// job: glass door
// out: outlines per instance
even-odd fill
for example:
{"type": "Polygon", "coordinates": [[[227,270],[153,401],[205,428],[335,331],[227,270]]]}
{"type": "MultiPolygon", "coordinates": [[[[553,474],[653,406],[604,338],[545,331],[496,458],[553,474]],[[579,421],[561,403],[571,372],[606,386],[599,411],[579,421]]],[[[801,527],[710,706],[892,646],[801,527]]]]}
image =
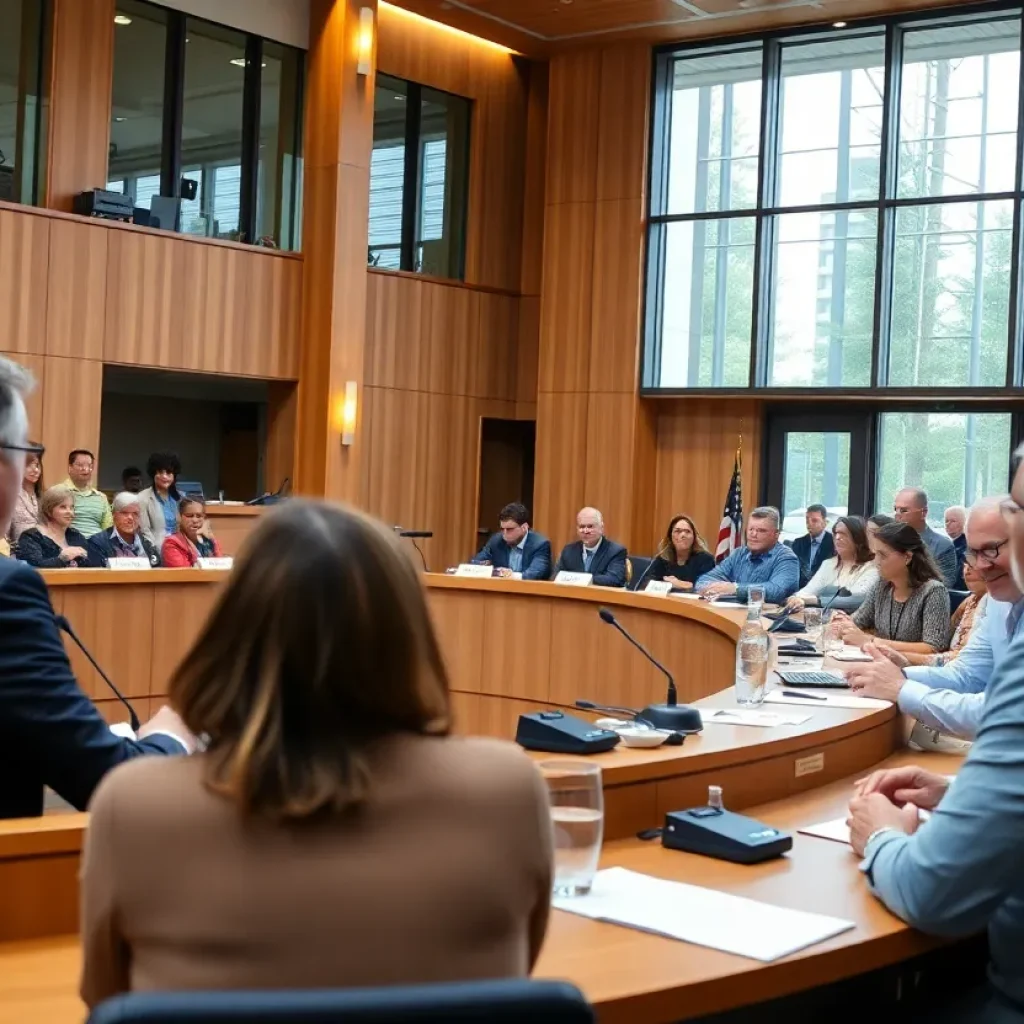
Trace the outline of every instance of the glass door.
{"type": "Polygon", "coordinates": [[[779,508],[783,518],[782,540],[790,541],[806,533],[805,517],[808,506],[819,504],[827,508],[829,521],[846,514],[868,514],[870,451],[872,441],[871,416],[867,414],[769,414],[767,434],[768,443],[767,476],[764,489],[769,503],[779,508]]]}

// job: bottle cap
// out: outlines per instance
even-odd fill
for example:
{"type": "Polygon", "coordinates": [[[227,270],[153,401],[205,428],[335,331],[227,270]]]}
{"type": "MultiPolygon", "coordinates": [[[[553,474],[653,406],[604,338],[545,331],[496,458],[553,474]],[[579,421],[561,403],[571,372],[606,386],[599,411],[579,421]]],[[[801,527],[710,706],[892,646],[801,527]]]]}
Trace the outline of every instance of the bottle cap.
{"type": "Polygon", "coordinates": [[[710,784],[708,791],[708,807],[723,809],[722,794],[722,787],[710,784]]]}

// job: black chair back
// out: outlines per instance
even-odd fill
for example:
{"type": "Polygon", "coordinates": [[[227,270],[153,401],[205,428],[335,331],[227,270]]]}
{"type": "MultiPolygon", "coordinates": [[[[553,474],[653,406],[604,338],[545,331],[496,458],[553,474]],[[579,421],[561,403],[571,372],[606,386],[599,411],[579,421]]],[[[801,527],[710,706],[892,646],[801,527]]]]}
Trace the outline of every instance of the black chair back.
{"type": "Polygon", "coordinates": [[[959,607],[970,595],[970,591],[949,590],[950,614],[952,615],[959,607]]]}
{"type": "Polygon", "coordinates": [[[594,1013],[578,989],[566,982],[518,979],[365,989],[226,991],[128,994],[109,1000],[94,1009],[87,1024],[523,1024],[594,1024],[594,1013]]]}
{"type": "Polygon", "coordinates": [[[635,590],[637,586],[642,581],[645,587],[647,579],[646,573],[653,560],[649,557],[630,555],[629,560],[631,567],[631,573],[629,581],[627,585],[627,590],[635,590]]]}

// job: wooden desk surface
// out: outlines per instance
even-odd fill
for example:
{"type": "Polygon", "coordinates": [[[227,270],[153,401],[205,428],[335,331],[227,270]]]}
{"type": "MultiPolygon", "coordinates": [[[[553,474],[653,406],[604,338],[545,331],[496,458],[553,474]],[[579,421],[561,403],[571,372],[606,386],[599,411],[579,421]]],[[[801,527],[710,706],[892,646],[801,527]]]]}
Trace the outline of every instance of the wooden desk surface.
{"type": "MultiPolygon", "coordinates": [[[[627,840],[606,844],[601,866],[622,866],[665,878],[711,887],[785,907],[832,915],[854,921],[855,929],[771,965],[555,911],[536,976],[565,978],[578,985],[596,1007],[602,1024],[663,1024],[753,1003],[807,989],[910,958],[935,947],[935,941],[914,932],[887,911],[869,893],[849,847],[816,837],[795,835],[793,851],[784,858],[757,866],[742,866],[662,849],[658,844],[627,840]]],[[[70,936],[0,946],[0,1024],[71,1024],[82,1019],[83,1009],[76,996],[80,958],[77,938],[70,936]]],[[[844,815],[854,776],[814,792],[754,808],[750,813],[771,824],[790,829],[844,815]]],[[[944,774],[956,773],[961,759],[951,755],[901,753],[887,760],[887,764],[918,762],[944,774]]]]}

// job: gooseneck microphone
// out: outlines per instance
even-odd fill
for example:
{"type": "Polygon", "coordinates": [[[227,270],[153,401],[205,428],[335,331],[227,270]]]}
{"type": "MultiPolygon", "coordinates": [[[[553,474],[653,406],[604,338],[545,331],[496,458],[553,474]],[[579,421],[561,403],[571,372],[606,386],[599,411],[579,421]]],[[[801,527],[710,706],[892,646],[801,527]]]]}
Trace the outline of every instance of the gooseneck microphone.
{"type": "Polygon", "coordinates": [[[679,705],[676,686],[671,673],[640,643],[619,622],[609,608],[601,607],[598,613],[603,622],[613,626],[659,670],[667,677],[667,701],[663,704],[652,704],[640,711],[637,717],[649,722],[657,728],[686,733],[698,732],[702,730],[702,719],[697,709],[687,705],[679,705]]]}
{"type": "Polygon", "coordinates": [[[641,584],[651,571],[660,557],[667,552],[667,545],[663,543],[659,549],[651,559],[648,565],[635,584],[628,588],[628,589],[639,593],[641,584]]]}
{"type": "Polygon", "coordinates": [[[58,628],[67,634],[72,639],[116,697],[128,710],[130,723],[132,730],[137,733],[140,728],[140,721],[132,705],[111,680],[97,662],[74,631],[68,619],[62,615],[56,615],[55,620],[58,628]]]}

